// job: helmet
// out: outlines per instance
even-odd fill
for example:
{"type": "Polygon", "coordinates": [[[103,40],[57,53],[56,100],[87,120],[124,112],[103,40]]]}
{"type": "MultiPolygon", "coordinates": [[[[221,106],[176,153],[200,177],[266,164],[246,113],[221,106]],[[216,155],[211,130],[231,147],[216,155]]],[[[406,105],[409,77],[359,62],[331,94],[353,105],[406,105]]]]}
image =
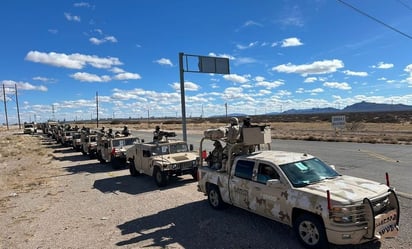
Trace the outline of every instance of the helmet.
{"type": "Polygon", "coordinates": [[[233,125],[238,125],[239,123],[238,118],[234,117],[231,117],[230,119],[230,123],[233,125]]]}
{"type": "Polygon", "coordinates": [[[155,128],[156,130],[160,130],[160,126],[156,126],[155,128]]]}

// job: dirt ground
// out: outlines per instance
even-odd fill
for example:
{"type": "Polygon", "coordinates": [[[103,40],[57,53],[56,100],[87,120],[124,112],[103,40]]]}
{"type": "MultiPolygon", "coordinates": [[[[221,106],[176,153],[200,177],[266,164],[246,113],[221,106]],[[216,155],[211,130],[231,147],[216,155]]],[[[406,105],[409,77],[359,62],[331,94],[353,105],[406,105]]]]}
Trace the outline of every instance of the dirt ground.
{"type": "MultiPolygon", "coordinates": [[[[54,141],[40,134],[32,135],[24,135],[20,129],[0,130],[0,223],[2,228],[0,232],[0,249],[25,248],[112,248],[116,247],[129,248],[206,248],[202,242],[209,241],[209,248],[222,248],[219,243],[225,243],[226,248],[231,248],[238,242],[248,248],[262,248],[265,244],[251,244],[247,241],[242,241],[242,234],[226,234],[224,240],[209,228],[211,224],[223,218],[216,215],[212,209],[203,207],[206,203],[202,194],[194,190],[197,184],[191,179],[183,179],[184,184],[178,188],[157,189],[151,179],[145,178],[138,183],[124,171],[115,171],[101,165],[95,160],[85,160],[80,153],[76,153],[69,148],[58,145],[54,141]],[[186,215],[190,215],[195,220],[196,228],[191,228],[187,222],[186,215]],[[207,234],[204,240],[195,240],[189,239],[200,234],[207,234]],[[173,241],[172,237],[186,238],[178,242],[173,241]],[[199,214],[195,212],[200,208],[208,213],[199,214]],[[175,217],[175,222],[164,222],[171,217],[175,217]],[[193,234],[182,234],[181,227],[184,227],[184,232],[193,234]],[[186,199],[179,198],[183,195],[186,199]]],[[[260,237],[262,241],[272,240],[273,243],[287,243],[284,248],[301,248],[294,238],[293,232],[283,226],[243,212],[242,216],[248,219],[253,229],[261,229],[263,234],[269,229],[285,236],[287,242],[276,241],[271,237],[260,237]]],[[[412,246],[409,242],[405,242],[403,249],[412,246]]],[[[244,211],[233,209],[228,212],[236,213],[244,211]]],[[[398,248],[396,245],[384,248],[398,248]]]]}

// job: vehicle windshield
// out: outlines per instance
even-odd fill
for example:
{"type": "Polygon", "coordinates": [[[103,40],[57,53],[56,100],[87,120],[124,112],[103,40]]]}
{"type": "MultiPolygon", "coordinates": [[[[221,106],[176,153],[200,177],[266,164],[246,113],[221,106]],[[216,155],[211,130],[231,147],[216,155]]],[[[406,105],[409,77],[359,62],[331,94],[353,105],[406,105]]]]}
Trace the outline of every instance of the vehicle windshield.
{"type": "Polygon", "coordinates": [[[125,139],[117,140],[113,140],[113,147],[120,147],[132,145],[137,141],[138,141],[138,138],[127,138],[125,139]]]}
{"type": "Polygon", "coordinates": [[[156,147],[153,149],[153,153],[156,155],[163,155],[177,153],[183,152],[187,152],[188,150],[188,148],[186,144],[184,143],[179,143],[177,144],[163,145],[156,147]]]}
{"type": "Polygon", "coordinates": [[[285,164],[279,166],[286,175],[291,182],[294,187],[301,187],[306,185],[311,184],[328,179],[334,178],[340,175],[334,169],[327,165],[318,158],[314,158],[306,160],[285,164]]]}

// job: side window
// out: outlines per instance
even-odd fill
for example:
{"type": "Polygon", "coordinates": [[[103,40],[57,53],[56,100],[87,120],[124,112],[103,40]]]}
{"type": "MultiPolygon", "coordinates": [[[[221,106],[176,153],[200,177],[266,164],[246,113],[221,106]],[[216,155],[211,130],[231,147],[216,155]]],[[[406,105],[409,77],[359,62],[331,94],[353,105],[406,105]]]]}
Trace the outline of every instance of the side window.
{"type": "Polygon", "coordinates": [[[249,161],[239,160],[236,165],[235,172],[235,176],[237,176],[237,177],[251,180],[252,178],[254,163],[253,161],[249,161]]]}
{"type": "Polygon", "coordinates": [[[259,163],[258,169],[257,180],[258,182],[262,183],[266,183],[268,180],[273,179],[278,179],[280,178],[278,174],[272,166],[264,163],[259,163]]]}
{"type": "Polygon", "coordinates": [[[150,150],[143,150],[143,157],[150,157],[151,155],[150,150]]]}

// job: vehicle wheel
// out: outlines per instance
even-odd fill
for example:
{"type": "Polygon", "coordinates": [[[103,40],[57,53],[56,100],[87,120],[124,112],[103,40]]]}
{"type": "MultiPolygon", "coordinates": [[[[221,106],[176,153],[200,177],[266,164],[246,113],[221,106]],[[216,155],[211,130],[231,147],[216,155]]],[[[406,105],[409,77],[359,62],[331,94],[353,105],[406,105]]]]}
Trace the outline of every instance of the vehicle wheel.
{"type": "Polygon", "coordinates": [[[87,152],[83,151],[82,152],[83,155],[87,155],[87,152]]]}
{"type": "Polygon", "coordinates": [[[301,215],[296,219],[294,223],[293,228],[299,240],[305,247],[310,249],[321,248],[329,248],[329,244],[327,238],[325,230],[324,225],[319,219],[313,215],[307,214],[306,213],[301,215]]]}
{"type": "Polygon", "coordinates": [[[194,180],[197,181],[198,181],[198,168],[196,167],[197,168],[193,168],[193,170],[192,174],[191,174],[194,180]]]}
{"type": "Polygon", "coordinates": [[[140,173],[136,170],[134,160],[132,161],[130,161],[129,166],[130,175],[135,177],[139,175],[140,173]]]}
{"type": "Polygon", "coordinates": [[[211,206],[215,209],[222,209],[225,205],[221,197],[221,195],[218,187],[214,185],[210,185],[207,192],[208,197],[208,201],[211,206]]]}
{"type": "Polygon", "coordinates": [[[97,154],[97,158],[101,164],[105,164],[106,162],[107,161],[102,158],[101,152],[98,152],[97,154]]]}
{"type": "Polygon", "coordinates": [[[111,157],[111,160],[110,160],[112,168],[116,170],[120,169],[122,165],[121,162],[121,160],[117,157],[111,157]]]}
{"type": "Polygon", "coordinates": [[[163,187],[167,185],[168,181],[168,175],[160,170],[158,167],[155,167],[153,176],[156,183],[159,187],[163,187]]]}

